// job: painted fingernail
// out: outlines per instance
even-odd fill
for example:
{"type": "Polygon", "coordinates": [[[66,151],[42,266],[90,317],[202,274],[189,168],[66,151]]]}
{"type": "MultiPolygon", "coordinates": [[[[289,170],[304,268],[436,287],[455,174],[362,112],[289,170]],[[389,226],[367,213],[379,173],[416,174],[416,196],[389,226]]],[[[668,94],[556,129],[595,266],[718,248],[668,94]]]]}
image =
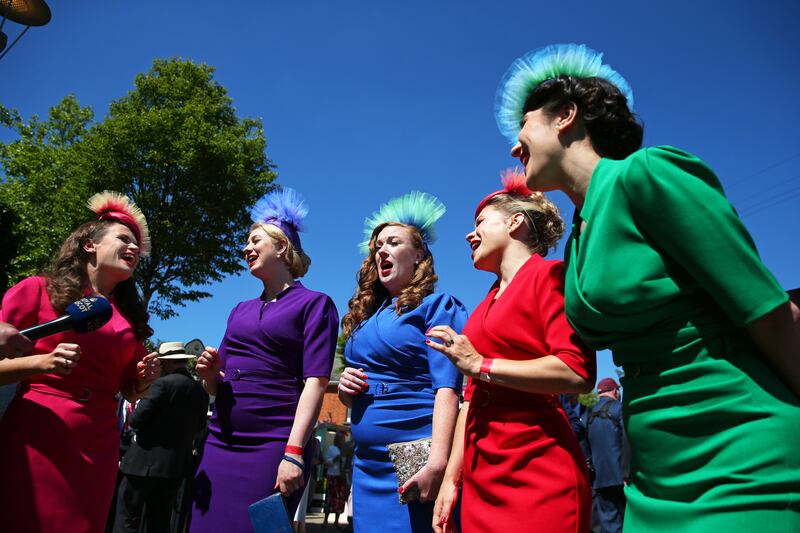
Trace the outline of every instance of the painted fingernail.
{"type": "Polygon", "coordinates": [[[431,344],[432,341],[430,339],[426,339],[425,342],[427,344],[431,344]]]}
{"type": "Polygon", "coordinates": [[[399,487],[398,490],[399,493],[401,494],[405,492],[405,489],[403,487],[399,487]]]}
{"type": "Polygon", "coordinates": [[[440,522],[441,525],[443,525],[447,523],[447,516],[442,516],[440,522]]]}

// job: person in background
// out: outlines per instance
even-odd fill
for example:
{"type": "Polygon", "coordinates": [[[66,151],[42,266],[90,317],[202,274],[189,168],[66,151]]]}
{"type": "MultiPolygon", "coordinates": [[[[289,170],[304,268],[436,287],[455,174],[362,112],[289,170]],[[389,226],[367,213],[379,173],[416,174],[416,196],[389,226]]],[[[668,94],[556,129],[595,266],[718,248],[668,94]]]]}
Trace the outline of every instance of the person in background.
{"type": "Polygon", "coordinates": [[[345,434],[341,431],[337,431],[332,444],[326,449],[324,457],[324,462],[326,466],[326,486],[324,508],[324,516],[323,527],[327,527],[329,514],[334,513],[334,524],[338,528],[339,515],[343,513],[347,497],[347,487],[343,469],[344,457],[342,453],[342,449],[345,441],[345,434]]]}
{"type": "Polygon", "coordinates": [[[445,207],[435,198],[424,193],[413,192],[386,203],[366,221],[362,249],[366,255],[358,275],[358,287],[342,323],[343,335],[347,340],[345,347],[346,367],[339,380],[339,398],[346,406],[352,406],[351,421],[355,446],[352,485],[355,531],[370,533],[378,529],[394,532],[429,532],[433,506],[447,462],[458,406],[458,394],[462,381],[457,369],[442,355],[425,344],[425,332],[436,324],[448,324],[459,332],[468,316],[464,307],[454,296],[433,290],[437,279],[429,246],[435,237],[433,224],[445,213],[445,207]],[[387,448],[388,444],[418,440],[431,438],[428,463],[400,487],[387,448]],[[398,493],[417,489],[420,497],[403,506],[399,501],[398,493]]]}
{"type": "MultiPolygon", "coordinates": [[[[591,348],[612,350],[615,364],[623,368],[625,428],[632,448],[631,474],[626,492],[625,533],[656,530],[689,533],[713,531],[800,531],[800,456],[796,449],[800,431],[800,312],[760,259],[754,243],[712,170],[694,155],[670,146],[642,148],[643,128],[632,112],[633,94],[623,76],[603,62],[602,54],[576,44],[546,46],[515,61],[501,83],[496,101],[498,125],[513,145],[510,154],[524,164],[527,186],[540,191],[561,190],[575,205],[572,233],[566,251],[565,309],[571,325],[591,348]]],[[[702,123],[709,136],[714,136],[714,124],[702,123]]]]}
{"type": "Polygon", "coordinates": [[[137,533],[144,522],[147,531],[160,532],[168,531],[180,484],[186,477],[191,466],[194,437],[205,423],[209,397],[202,386],[188,372],[187,361],[196,357],[186,353],[183,342],[166,342],[159,346],[158,352],[162,370],[162,377],[155,381],[147,395],[139,402],[127,421],[136,432],[127,452],[121,460],[120,467],[123,477],[118,492],[114,533],[137,533]]]}
{"type": "Polygon", "coordinates": [[[594,510],[597,515],[602,533],[622,533],[625,505],[624,486],[627,475],[624,470],[625,436],[620,399],[619,384],[611,378],[604,378],[598,384],[597,389],[599,401],[588,410],[587,431],[595,474],[592,486],[594,491],[594,510]]]}
{"type": "Polygon", "coordinates": [[[250,273],[261,282],[262,291],[259,297],[241,302],[231,312],[219,351],[208,346],[197,361],[196,370],[209,394],[217,397],[202,458],[195,479],[195,494],[190,529],[193,533],[250,532],[252,527],[247,509],[249,505],[278,492],[284,496],[289,517],[293,516],[310,475],[313,449],[307,445],[317,419],[333,364],[338,328],[338,316],[334,303],[326,294],[307,289],[296,279],[306,275],[311,260],[303,250],[299,235],[307,210],[301,197],[294,190],[286,189],[266,194],[252,210],[253,222],[243,251],[250,273]]]}
{"type": "Polygon", "coordinates": [[[103,532],[114,490],[120,456],[116,393],[120,392],[130,402],[142,396],[158,376],[159,366],[155,353],[148,355],[143,342],[152,334],[147,314],[133,278],[140,256],[149,253],[148,227],[142,212],[125,196],[106,191],[90,198],[89,205],[95,218],[77,228],[68,236],[43,275],[26,278],[7,291],[3,298],[0,320],[22,329],[58,318],[68,305],[85,296],[100,295],[110,301],[114,313],[108,323],[91,333],[79,334],[71,331],[48,336],[36,341],[30,355],[0,361],[0,383],[20,382],[17,392],[0,425],[0,513],[3,531],[72,532],[103,532]]]}

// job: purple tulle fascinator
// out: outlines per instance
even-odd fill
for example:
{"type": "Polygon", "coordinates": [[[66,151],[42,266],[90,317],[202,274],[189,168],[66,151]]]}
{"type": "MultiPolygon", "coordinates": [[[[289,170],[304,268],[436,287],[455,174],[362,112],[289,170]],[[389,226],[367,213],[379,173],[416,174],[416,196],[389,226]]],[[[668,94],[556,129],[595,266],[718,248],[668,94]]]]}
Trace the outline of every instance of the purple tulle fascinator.
{"type": "Polygon", "coordinates": [[[298,251],[302,250],[299,232],[304,230],[303,222],[308,212],[304,199],[298,192],[290,188],[285,188],[265,194],[255,205],[251,211],[251,217],[254,223],[263,224],[271,224],[281,229],[291,243],[298,251]]]}

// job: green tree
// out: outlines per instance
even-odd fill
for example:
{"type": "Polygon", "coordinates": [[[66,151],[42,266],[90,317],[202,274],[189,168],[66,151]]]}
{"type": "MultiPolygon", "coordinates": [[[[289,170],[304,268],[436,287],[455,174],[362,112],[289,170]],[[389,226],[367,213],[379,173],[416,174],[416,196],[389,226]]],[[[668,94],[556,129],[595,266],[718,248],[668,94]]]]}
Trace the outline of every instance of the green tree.
{"type": "Polygon", "coordinates": [[[200,287],[241,269],[241,245],[249,223],[249,207],[270,188],[275,175],[265,154],[266,142],[260,120],[238,117],[225,89],[213,79],[214,68],[180,59],[155,60],[150,71],[136,76],[133,90],[112,103],[104,120],[91,124],[91,108],[81,108],[72,96],[51,110],[46,122],[33,117],[26,125],[16,112],[0,108],[0,120],[19,134],[20,139],[0,147],[0,161],[6,176],[0,187],[0,199],[22,218],[18,231],[25,235],[46,229],[47,236],[25,245],[13,263],[12,277],[18,278],[40,269],[69,231],[87,218],[85,203],[90,195],[108,188],[128,194],[144,212],[149,223],[153,245],[151,256],[142,260],[136,275],[143,296],[153,313],[165,319],[176,314],[175,307],[210,295],[200,287]]]}
{"type": "Polygon", "coordinates": [[[90,107],[81,107],[76,98],[70,94],[50,110],[45,121],[34,115],[25,123],[16,110],[10,110],[0,105],[0,124],[16,133],[18,138],[8,143],[0,143],[0,167],[3,173],[0,189],[0,203],[4,204],[9,212],[3,222],[3,232],[18,245],[12,258],[4,265],[10,282],[37,273],[47,262],[64,238],[86,215],[87,183],[76,169],[76,147],[84,138],[94,114],[90,107]]]}

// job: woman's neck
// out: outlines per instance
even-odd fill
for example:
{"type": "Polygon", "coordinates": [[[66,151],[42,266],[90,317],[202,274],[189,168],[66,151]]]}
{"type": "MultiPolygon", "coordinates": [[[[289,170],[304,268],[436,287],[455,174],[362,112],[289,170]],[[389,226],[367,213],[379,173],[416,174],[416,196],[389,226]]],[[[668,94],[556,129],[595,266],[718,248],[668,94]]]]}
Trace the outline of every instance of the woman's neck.
{"type": "Polygon", "coordinates": [[[518,271],[530,258],[533,254],[524,243],[517,241],[512,241],[508,246],[504,252],[499,267],[498,277],[499,285],[499,295],[512,280],[518,271]]]}
{"type": "Polygon", "coordinates": [[[104,276],[97,268],[90,264],[87,267],[87,274],[90,286],[93,294],[98,294],[108,299],[109,299],[113,291],[117,284],[117,280],[108,279],[108,276],[104,276]]]}
{"type": "Polygon", "coordinates": [[[565,177],[562,190],[570,199],[578,210],[582,209],[592,175],[601,158],[590,144],[586,143],[574,143],[567,151],[562,160],[561,168],[565,177]]]}
{"type": "Polygon", "coordinates": [[[276,272],[267,279],[262,279],[266,301],[270,301],[276,298],[278,294],[290,286],[295,281],[288,270],[282,269],[276,272]]]}

